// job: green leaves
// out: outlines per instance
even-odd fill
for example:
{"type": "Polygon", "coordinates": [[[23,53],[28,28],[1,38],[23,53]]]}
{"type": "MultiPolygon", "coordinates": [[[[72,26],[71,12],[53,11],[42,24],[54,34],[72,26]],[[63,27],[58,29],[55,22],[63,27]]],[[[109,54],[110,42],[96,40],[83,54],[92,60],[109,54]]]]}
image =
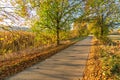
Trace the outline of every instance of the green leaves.
{"type": "Polygon", "coordinates": [[[73,21],[75,17],[75,14],[78,13],[78,12],[80,8],[80,2],[82,1],[76,1],[60,0],[44,0],[46,1],[41,1],[39,7],[37,9],[37,14],[39,17],[37,22],[34,27],[35,29],[36,27],[36,32],[38,32],[38,34],[44,32],[48,33],[47,32],[47,31],[55,33],[57,44],[59,44],[59,41],[62,36],[60,38],[60,32],[64,31],[68,31],[69,33],[70,29],[70,25],[73,21]]]}
{"type": "MultiPolygon", "coordinates": [[[[117,5],[115,0],[88,0],[85,7],[85,13],[87,14],[87,18],[94,23],[96,24],[92,27],[95,27],[96,28],[95,35],[96,37],[103,36],[107,36],[108,33],[110,28],[113,27],[115,27],[114,23],[119,22],[118,16],[119,18],[119,12],[120,10],[118,5],[117,5]],[[98,28],[96,27],[99,27],[99,30],[97,30],[98,28]]],[[[91,24],[90,21],[89,24],[91,24]]]]}

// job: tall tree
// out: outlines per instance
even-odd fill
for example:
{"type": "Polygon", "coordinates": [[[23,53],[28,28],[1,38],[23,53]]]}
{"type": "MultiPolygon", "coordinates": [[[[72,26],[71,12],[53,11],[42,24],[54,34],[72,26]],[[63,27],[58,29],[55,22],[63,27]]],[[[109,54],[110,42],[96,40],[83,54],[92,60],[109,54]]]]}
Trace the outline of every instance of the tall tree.
{"type": "Polygon", "coordinates": [[[76,17],[76,14],[78,17],[82,4],[82,0],[22,0],[22,2],[18,2],[21,0],[16,0],[18,1],[17,3],[22,6],[21,7],[20,10],[22,11],[20,12],[22,15],[26,15],[27,13],[27,7],[26,5],[30,4],[33,9],[35,9],[37,16],[34,20],[34,22],[32,19],[32,23],[36,23],[33,26],[34,31],[38,32],[39,33],[43,31],[43,32],[47,31],[51,32],[50,31],[56,34],[56,38],[57,46],[60,42],[60,31],[63,31],[61,30],[65,31],[70,30],[70,25],[76,17]]]}
{"type": "Polygon", "coordinates": [[[60,41],[60,35],[59,35],[61,30],[71,29],[69,27],[71,26],[65,26],[67,25],[71,23],[72,23],[76,16],[74,15],[78,15],[78,13],[80,9],[82,1],[77,0],[79,1],[74,0],[70,1],[72,0],[43,0],[45,1],[41,1],[39,5],[37,7],[37,13],[39,17],[38,18],[37,24],[39,24],[35,27],[39,27],[35,29],[40,29],[40,31],[51,30],[49,31],[54,31],[56,33],[56,37],[57,45],[59,45],[60,41]]]}
{"type": "Polygon", "coordinates": [[[104,36],[107,32],[105,31],[109,29],[107,28],[114,27],[114,25],[117,21],[118,23],[119,18],[118,20],[120,11],[119,8],[119,4],[118,6],[119,2],[118,0],[86,0],[86,5],[85,10],[87,14],[87,16],[85,16],[91,20],[89,21],[94,21],[92,22],[97,23],[93,26],[99,27],[100,31],[100,36],[104,36]]]}

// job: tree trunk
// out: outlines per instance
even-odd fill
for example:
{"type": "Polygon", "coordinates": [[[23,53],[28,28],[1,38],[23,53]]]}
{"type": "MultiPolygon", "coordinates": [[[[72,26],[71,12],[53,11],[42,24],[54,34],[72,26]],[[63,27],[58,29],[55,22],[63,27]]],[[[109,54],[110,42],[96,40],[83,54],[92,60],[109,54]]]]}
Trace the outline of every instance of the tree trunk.
{"type": "Polygon", "coordinates": [[[102,14],[101,26],[101,35],[103,38],[104,34],[104,26],[105,28],[104,23],[104,16],[102,14]]]}
{"type": "Polygon", "coordinates": [[[60,43],[59,36],[59,27],[57,25],[56,29],[56,33],[57,39],[57,45],[61,44],[60,43]]]}
{"type": "Polygon", "coordinates": [[[104,34],[104,30],[102,26],[101,28],[101,36],[105,35],[104,34]]]}
{"type": "Polygon", "coordinates": [[[59,30],[60,30],[59,26],[60,27],[59,25],[60,21],[59,17],[59,13],[58,10],[56,14],[57,16],[56,23],[57,21],[56,26],[56,31],[57,41],[57,45],[61,44],[60,43],[59,30]]]}

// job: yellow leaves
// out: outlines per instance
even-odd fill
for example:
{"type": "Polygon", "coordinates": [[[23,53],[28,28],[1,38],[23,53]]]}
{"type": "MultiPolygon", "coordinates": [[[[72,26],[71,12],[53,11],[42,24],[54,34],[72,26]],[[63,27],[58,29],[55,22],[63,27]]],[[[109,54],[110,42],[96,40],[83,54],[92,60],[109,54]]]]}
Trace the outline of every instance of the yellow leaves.
{"type": "Polygon", "coordinates": [[[1,41],[5,39],[4,38],[0,38],[1,41]]]}
{"type": "Polygon", "coordinates": [[[7,44],[11,44],[12,42],[13,41],[8,41],[7,44]]]}
{"type": "Polygon", "coordinates": [[[4,32],[0,32],[0,47],[1,45],[0,50],[0,54],[6,53],[10,53],[14,51],[22,50],[30,46],[33,46],[34,44],[35,34],[30,32],[21,31],[15,32],[13,30],[12,34],[11,32],[6,32],[8,31],[4,32]]]}
{"type": "Polygon", "coordinates": [[[5,36],[5,39],[7,39],[7,36],[5,36]]]}

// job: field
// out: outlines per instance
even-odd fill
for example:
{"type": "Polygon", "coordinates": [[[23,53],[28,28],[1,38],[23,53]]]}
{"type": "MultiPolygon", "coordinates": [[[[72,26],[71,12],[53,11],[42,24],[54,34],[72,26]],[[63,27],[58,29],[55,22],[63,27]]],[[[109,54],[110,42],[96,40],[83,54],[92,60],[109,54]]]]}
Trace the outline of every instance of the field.
{"type": "Polygon", "coordinates": [[[109,35],[108,37],[112,39],[113,40],[120,40],[120,35],[109,35]]]}

